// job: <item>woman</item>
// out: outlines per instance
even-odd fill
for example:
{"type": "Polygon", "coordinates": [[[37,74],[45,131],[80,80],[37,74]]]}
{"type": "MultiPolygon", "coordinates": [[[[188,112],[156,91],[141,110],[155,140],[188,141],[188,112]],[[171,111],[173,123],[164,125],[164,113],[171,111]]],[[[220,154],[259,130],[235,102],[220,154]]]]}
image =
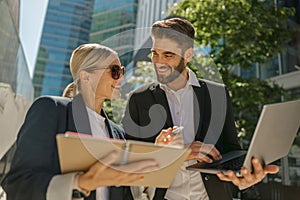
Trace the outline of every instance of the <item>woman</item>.
{"type": "Polygon", "coordinates": [[[118,156],[117,152],[112,152],[98,162],[93,165],[85,172],[77,172],[65,174],[61,174],[55,136],[59,133],[64,133],[68,131],[78,132],[103,137],[123,139],[123,129],[109,120],[108,119],[103,109],[103,103],[106,98],[119,98],[121,81],[124,79],[124,69],[121,65],[117,53],[110,48],[96,44],[83,44],[73,51],[70,61],[70,69],[74,82],[70,86],[73,90],[74,99],[59,97],[40,97],[34,102],[28,112],[24,123],[19,132],[17,140],[17,149],[12,162],[11,169],[3,181],[2,185],[7,195],[8,200],[12,199],[16,200],[63,199],[82,198],[96,200],[121,199],[127,195],[123,187],[111,187],[115,185],[127,185],[136,181],[143,179],[142,173],[151,170],[157,169],[157,163],[152,160],[143,160],[118,167],[111,167],[110,164],[117,160],[118,156]]]}

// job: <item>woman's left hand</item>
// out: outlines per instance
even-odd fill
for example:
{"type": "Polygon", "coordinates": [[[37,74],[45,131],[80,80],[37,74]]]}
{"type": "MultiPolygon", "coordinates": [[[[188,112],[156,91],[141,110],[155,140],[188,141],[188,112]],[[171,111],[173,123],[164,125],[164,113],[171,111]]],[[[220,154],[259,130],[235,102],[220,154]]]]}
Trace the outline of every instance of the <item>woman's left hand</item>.
{"type": "Polygon", "coordinates": [[[146,173],[159,169],[158,163],[152,159],[139,160],[128,163],[124,165],[119,166],[115,166],[112,164],[120,158],[120,152],[111,152],[103,158],[98,161],[94,164],[84,173],[78,176],[78,187],[82,190],[87,192],[94,190],[99,187],[109,186],[124,185],[132,185],[134,182],[139,181],[144,179],[144,173],[146,173]]]}
{"type": "Polygon", "coordinates": [[[240,187],[244,189],[245,188],[249,187],[261,181],[268,174],[274,174],[278,172],[280,168],[276,165],[267,165],[263,168],[261,163],[259,159],[255,158],[252,159],[253,172],[251,173],[248,169],[244,168],[241,169],[241,173],[242,177],[237,177],[233,171],[229,170],[226,172],[226,176],[223,172],[218,172],[217,174],[220,179],[221,180],[231,182],[235,185],[240,187]]]}

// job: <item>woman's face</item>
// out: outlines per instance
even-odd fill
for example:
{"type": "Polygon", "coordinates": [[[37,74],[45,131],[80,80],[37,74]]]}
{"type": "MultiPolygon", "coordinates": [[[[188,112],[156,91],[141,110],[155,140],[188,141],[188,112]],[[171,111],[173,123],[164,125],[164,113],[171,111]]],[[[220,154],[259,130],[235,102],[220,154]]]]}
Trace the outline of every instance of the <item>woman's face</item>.
{"type": "Polygon", "coordinates": [[[92,89],[95,94],[96,99],[100,98],[101,99],[105,98],[112,99],[119,98],[120,96],[120,91],[121,83],[124,79],[124,75],[121,75],[119,79],[115,80],[112,76],[112,74],[110,66],[113,65],[117,65],[121,67],[121,64],[119,59],[117,56],[113,56],[115,57],[112,62],[106,66],[102,66],[92,72],[90,78],[91,76],[91,81],[92,89]]]}

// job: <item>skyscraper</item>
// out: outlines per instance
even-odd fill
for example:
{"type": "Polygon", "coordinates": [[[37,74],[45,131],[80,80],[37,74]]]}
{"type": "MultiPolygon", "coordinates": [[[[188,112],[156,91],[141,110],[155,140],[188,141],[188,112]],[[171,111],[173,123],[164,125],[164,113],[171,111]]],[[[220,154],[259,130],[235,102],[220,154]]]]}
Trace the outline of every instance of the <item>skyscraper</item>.
{"type": "Polygon", "coordinates": [[[61,95],[64,88],[72,79],[69,69],[69,60],[72,52],[78,45],[89,42],[89,34],[91,23],[94,1],[95,0],[49,0],[47,9],[37,58],[35,66],[33,82],[35,90],[35,97],[42,95],[61,95]]]}
{"type": "Polygon", "coordinates": [[[1,25],[0,36],[0,62],[1,66],[0,81],[6,83],[10,84],[13,90],[16,91],[16,81],[18,69],[17,68],[17,57],[20,43],[18,35],[19,15],[19,1],[0,1],[0,21],[1,25]]]}
{"type": "Polygon", "coordinates": [[[90,42],[96,42],[110,47],[117,51],[120,57],[122,65],[126,66],[130,62],[132,58],[132,54],[134,42],[134,30],[136,26],[137,0],[95,0],[93,18],[90,36],[90,42]]]}

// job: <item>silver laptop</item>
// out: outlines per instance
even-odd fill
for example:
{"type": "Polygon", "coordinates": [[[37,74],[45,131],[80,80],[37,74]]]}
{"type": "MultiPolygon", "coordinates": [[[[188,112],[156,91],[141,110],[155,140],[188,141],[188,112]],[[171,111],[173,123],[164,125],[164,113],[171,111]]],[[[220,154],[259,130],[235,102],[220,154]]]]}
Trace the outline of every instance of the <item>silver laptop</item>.
{"type": "Polygon", "coordinates": [[[295,101],[292,101],[266,105],[264,106],[259,119],[249,147],[248,151],[232,151],[222,155],[222,160],[216,161],[212,163],[198,163],[187,167],[187,169],[208,173],[216,173],[220,171],[226,172],[227,170],[231,170],[235,171],[237,175],[241,175],[238,173],[242,166],[252,170],[251,157],[258,157],[264,164],[268,164],[287,155],[300,126],[300,100],[295,101]]]}

